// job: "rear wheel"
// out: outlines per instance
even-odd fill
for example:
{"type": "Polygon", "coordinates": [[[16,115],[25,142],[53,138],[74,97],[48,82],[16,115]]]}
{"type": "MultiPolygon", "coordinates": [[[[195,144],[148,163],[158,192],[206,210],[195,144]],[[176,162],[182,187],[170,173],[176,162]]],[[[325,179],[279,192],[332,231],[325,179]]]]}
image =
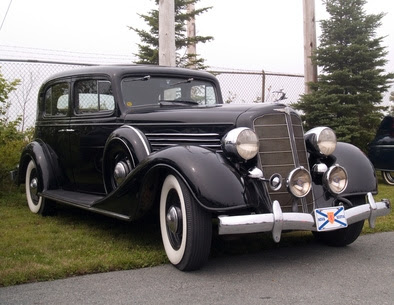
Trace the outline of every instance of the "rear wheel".
{"type": "Polygon", "coordinates": [[[37,169],[36,165],[32,159],[27,166],[25,181],[25,186],[27,202],[30,210],[33,213],[40,214],[44,216],[53,214],[55,211],[55,202],[42,197],[38,195],[38,191],[42,189],[42,180],[37,169]]]}
{"type": "Polygon", "coordinates": [[[199,269],[204,265],[208,258],[210,251],[212,232],[211,216],[209,212],[203,210],[195,200],[183,181],[174,175],[168,175],[165,180],[162,187],[160,202],[160,219],[161,233],[164,247],[168,258],[173,265],[181,270],[187,271],[199,269]]]}
{"type": "Polygon", "coordinates": [[[382,175],[385,182],[390,185],[394,185],[394,171],[382,171],[382,175]]]}

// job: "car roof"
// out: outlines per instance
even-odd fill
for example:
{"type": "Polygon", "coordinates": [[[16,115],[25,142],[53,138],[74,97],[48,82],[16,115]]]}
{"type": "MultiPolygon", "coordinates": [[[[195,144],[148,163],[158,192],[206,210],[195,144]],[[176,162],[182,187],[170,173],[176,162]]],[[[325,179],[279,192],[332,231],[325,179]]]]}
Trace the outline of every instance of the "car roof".
{"type": "Polygon", "coordinates": [[[130,74],[163,75],[186,76],[191,77],[216,79],[212,74],[204,71],[199,70],[195,70],[177,67],[173,67],[153,65],[107,65],[103,66],[90,66],[82,68],[73,69],[55,74],[48,78],[44,83],[57,79],[75,76],[89,75],[93,75],[97,74],[102,75],[108,75],[114,78],[121,78],[126,75],[130,74]]]}

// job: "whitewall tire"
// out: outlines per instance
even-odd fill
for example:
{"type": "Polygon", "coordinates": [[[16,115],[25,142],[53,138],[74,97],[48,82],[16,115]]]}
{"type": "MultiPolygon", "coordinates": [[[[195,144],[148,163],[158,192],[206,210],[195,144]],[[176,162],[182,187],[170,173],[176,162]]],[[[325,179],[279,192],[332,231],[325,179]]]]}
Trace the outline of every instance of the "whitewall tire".
{"type": "Polygon", "coordinates": [[[28,165],[26,170],[25,183],[26,196],[27,200],[28,206],[31,212],[37,214],[48,215],[53,214],[54,210],[54,202],[46,199],[38,195],[40,188],[41,183],[42,180],[37,169],[35,162],[31,160],[28,165]]]}
{"type": "Polygon", "coordinates": [[[173,175],[168,175],[164,181],[162,188],[160,200],[160,224],[163,243],[165,251],[170,262],[180,270],[193,270],[201,268],[208,258],[210,250],[212,230],[211,217],[210,213],[202,209],[196,201],[189,190],[181,179],[173,175]]]}

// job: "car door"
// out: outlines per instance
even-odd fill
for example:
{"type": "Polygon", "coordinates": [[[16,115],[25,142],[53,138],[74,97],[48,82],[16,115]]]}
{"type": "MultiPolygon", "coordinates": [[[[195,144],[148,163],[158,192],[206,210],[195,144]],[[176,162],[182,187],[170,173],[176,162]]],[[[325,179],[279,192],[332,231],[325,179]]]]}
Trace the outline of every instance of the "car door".
{"type": "Polygon", "coordinates": [[[70,79],[61,79],[50,83],[44,90],[43,96],[40,97],[41,102],[39,106],[39,115],[36,124],[36,137],[44,142],[57,166],[55,170],[60,184],[63,189],[70,190],[75,189],[69,143],[70,143],[70,87],[71,82],[70,79]]]}
{"type": "Polygon", "coordinates": [[[104,146],[109,135],[119,124],[116,114],[116,105],[112,90],[112,86],[110,80],[102,77],[83,77],[85,78],[75,80],[73,87],[73,112],[70,122],[70,129],[74,131],[70,135],[70,150],[72,158],[74,180],[78,191],[91,193],[104,194],[105,192],[102,174],[102,161],[104,146]]]}

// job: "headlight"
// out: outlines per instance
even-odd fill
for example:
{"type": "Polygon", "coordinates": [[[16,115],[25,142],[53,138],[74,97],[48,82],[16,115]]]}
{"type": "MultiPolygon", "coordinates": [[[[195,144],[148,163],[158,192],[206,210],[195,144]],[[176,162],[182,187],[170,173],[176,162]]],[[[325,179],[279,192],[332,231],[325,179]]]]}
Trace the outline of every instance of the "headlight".
{"type": "Polygon", "coordinates": [[[311,182],[312,180],[309,172],[302,167],[298,168],[297,168],[290,172],[288,179],[287,184],[289,190],[294,196],[298,197],[302,197],[306,196],[309,192],[311,188],[311,182]]]}
{"type": "Polygon", "coordinates": [[[333,153],[336,147],[337,140],[334,132],[331,128],[327,127],[316,127],[306,132],[304,137],[305,139],[308,150],[312,150],[312,152],[317,153],[321,155],[327,156],[333,153]]]}
{"type": "Polygon", "coordinates": [[[342,167],[338,165],[337,165],[330,167],[326,173],[325,174],[323,180],[324,184],[329,191],[335,194],[339,194],[343,192],[346,188],[348,183],[348,178],[346,170],[342,167]]]}
{"type": "Polygon", "coordinates": [[[240,158],[244,160],[249,160],[255,157],[258,152],[259,148],[259,140],[256,134],[251,129],[244,127],[238,128],[232,130],[225,135],[222,140],[222,147],[226,155],[231,158],[232,157],[240,158]]]}

